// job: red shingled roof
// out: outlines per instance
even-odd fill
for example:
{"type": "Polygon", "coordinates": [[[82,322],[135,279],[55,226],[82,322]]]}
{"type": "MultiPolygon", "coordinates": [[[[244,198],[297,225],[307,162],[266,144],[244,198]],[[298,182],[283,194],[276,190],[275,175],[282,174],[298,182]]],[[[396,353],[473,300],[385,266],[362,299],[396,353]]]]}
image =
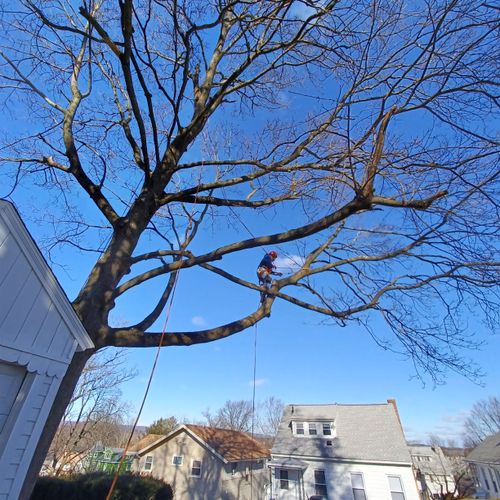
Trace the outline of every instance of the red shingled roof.
{"type": "Polygon", "coordinates": [[[195,434],[207,444],[211,448],[229,462],[241,460],[262,459],[270,457],[270,450],[261,443],[243,432],[238,431],[187,424],[184,426],[195,434]]]}

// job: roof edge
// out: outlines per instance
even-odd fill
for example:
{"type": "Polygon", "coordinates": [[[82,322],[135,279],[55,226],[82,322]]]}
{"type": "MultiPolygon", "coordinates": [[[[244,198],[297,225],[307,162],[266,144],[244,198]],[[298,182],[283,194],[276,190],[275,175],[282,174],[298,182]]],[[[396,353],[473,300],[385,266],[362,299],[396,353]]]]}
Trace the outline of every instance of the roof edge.
{"type": "Polygon", "coordinates": [[[0,216],[8,227],[22,250],[33,265],[33,270],[50,294],[58,311],[68,325],[70,332],[74,337],[78,344],[81,350],[91,349],[95,347],[93,342],[77,315],[70,302],[65,292],[41,252],[19,214],[18,210],[12,202],[0,198],[0,216]]]}

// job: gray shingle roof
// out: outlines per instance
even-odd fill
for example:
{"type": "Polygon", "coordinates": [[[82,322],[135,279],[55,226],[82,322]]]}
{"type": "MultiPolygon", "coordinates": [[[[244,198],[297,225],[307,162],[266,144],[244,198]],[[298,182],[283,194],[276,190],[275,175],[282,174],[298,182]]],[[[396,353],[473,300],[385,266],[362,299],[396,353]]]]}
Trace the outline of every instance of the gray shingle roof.
{"type": "Polygon", "coordinates": [[[499,432],[487,438],[479,445],[470,452],[467,456],[465,460],[468,461],[481,462],[493,464],[500,464],[500,432],[499,432]]]}
{"type": "Polygon", "coordinates": [[[420,470],[423,474],[434,475],[452,475],[453,473],[451,465],[448,459],[444,454],[442,450],[439,446],[421,445],[410,445],[409,448],[414,466],[420,470]],[[429,461],[422,460],[418,460],[419,456],[428,457],[429,461]]]}
{"type": "Polygon", "coordinates": [[[397,414],[393,404],[380,404],[346,405],[341,404],[321,405],[286,405],[272,451],[273,455],[313,456],[313,457],[375,461],[402,463],[411,463],[411,459],[397,414]],[[326,437],[297,437],[292,434],[291,424],[293,420],[301,422],[327,420],[334,421],[335,432],[331,439],[333,446],[326,446],[326,437]]]}

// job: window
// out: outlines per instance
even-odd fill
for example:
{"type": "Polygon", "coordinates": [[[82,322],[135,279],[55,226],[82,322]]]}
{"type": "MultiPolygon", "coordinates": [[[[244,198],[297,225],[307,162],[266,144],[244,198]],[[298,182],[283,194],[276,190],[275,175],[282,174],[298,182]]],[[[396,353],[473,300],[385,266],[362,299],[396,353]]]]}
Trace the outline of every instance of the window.
{"type": "Polygon", "coordinates": [[[27,372],[23,367],[22,367],[2,362],[0,364],[0,387],[2,388],[0,400],[0,432],[2,432],[3,428],[12,412],[16,413],[14,409],[14,405],[23,385],[27,372]]]}
{"type": "Polygon", "coordinates": [[[327,440],[326,442],[326,446],[330,447],[333,446],[333,441],[331,440],[327,440]]]}
{"type": "Polygon", "coordinates": [[[231,473],[233,476],[236,472],[238,467],[238,462],[232,462],[231,465],[231,473]]]}
{"type": "Polygon", "coordinates": [[[146,471],[148,471],[152,470],[153,460],[153,456],[146,456],[144,465],[143,469],[146,471]]]}
{"type": "Polygon", "coordinates": [[[481,472],[484,480],[486,489],[489,490],[490,488],[488,480],[485,472],[483,468],[481,466],[480,468],[481,472]]]}
{"type": "Polygon", "coordinates": [[[182,466],[183,462],[183,456],[178,456],[174,455],[172,460],[172,464],[178,466],[182,466]]]}
{"type": "Polygon", "coordinates": [[[201,470],[202,462],[199,460],[194,460],[193,458],[191,466],[191,476],[197,477],[201,477],[201,470]]]}
{"type": "Polygon", "coordinates": [[[495,492],[498,492],[498,488],[494,478],[493,473],[491,469],[488,469],[493,486],[495,492]]]}
{"type": "Polygon", "coordinates": [[[309,423],[308,426],[309,431],[309,435],[317,435],[317,432],[316,423],[309,423]]]}
{"type": "Polygon", "coordinates": [[[405,497],[400,476],[388,476],[389,483],[391,494],[391,499],[394,500],[405,500],[405,497]]]}
{"type": "Polygon", "coordinates": [[[366,500],[365,488],[364,487],[363,477],[361,473],[351,473],[351,482],[354,500],[366,500]]]}
{"type": "Polygon", "coordinates": [[[325,472],[324,470],[315,470],[314,472],[315,488],[315,495],[319,496],[323,496],[325,497],[327,496],[327,492],[325,472]]]}
{"type": "Polygon", "coordinates": [[[280,481],[280,489],[283,489],[288,490],[289,486],[288,474],[288,470],[284,469],[277,469],[280,481]]]}
{"type": "Polygon", "coordinates": [[[299,435],[304,435],[304,424],[301,422],[297,422],[296,425],[296,434],[299,435]]]}
{"type": "Polygon", "coordinates": [[[331,424],[329,423],[323,423],[322,427],[323,431],[323,435],[331,435],[332,433],[331,428],[331,424]]]}

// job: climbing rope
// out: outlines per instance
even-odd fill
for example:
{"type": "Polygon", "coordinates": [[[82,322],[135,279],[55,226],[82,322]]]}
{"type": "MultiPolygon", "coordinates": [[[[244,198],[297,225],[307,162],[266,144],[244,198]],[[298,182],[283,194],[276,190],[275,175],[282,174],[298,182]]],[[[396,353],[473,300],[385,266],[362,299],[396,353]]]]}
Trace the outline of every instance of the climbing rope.
{"type": "MultiPolygon", "coordinates": [[[[254,326],[254,348],[253,371],[253,384],[252,407],[251,435],[252,439],[254,439],[255,413],[255,408],[256,386],[256,378],[257,356],[257,340],[258,326],[256,323],[254,326]]],[[[253,500],[253,462],[251,459],[250,464],[250,499],[253,500]]]]}
{"type": "Polygon", "coordinates": [[[157,365],[161,348],[162,347],[168,321],[172,306],[178,279],[179,271],[176,271],[170,302],[168,307],[162,332],[153,363],[149,378],[140,407],[131,431],[116,472],[105,500],[111,500],[119,475],[121,469],[137,426],[140,417],[142,413],[157,365]]]}

